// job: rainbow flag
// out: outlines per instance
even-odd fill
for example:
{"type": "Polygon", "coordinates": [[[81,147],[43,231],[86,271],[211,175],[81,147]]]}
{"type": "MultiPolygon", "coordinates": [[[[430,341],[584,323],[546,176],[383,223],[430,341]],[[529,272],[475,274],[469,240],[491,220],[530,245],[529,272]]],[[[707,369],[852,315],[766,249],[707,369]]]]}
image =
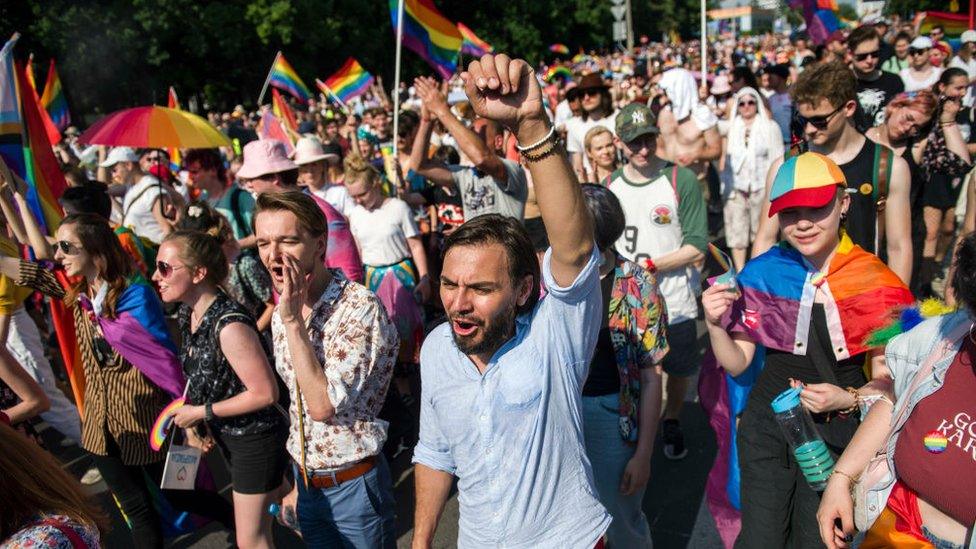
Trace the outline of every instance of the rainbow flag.
{"type": "Polygon", "coordinates": [[[814,43],[820,45],[825,43],[830,34],[839,29],[841,25],[837,17],[835,0],[790,0],[790,7],[794,9],[802,9],[803,15],[807,28],[807,34],[814,43]]]}
{"type": "Polygon", "coordinates": [[[946,38],[959,38],[964,31],[968,29],[968,14],[959,14],[946,12],[932,11],[927,11],[916,14],[916,22],[920,21],[919,31],[920,35],[928,35],[932,27],[938,25],[942,25],[944,29],[946,38]]]}
{"type": "Polygon", "coordinates": [[[346,102],[366,91],[372,85],[374,78],[369,72],[364,69],[356,59],[349,57],[338,71],[323,82],[317,80],[317,85],[326,95],[336,97],[342,102],[346,102]]]}
{"type": "Polygon", "coordinates": [[[831,347],[836,358],[842,360],[869,351],[867,340],[873,331],[886,325],[915,299],[902,281],[875,256],[854,245],[848,236],[843,235],[825,276],[810,269],[798,251],[782,241],[764,254],[748,262],[737,278],[742,295],[733,304],[723,321],[731,333],[744,333],[757,344],[756,354],[748,369],[737,377],[730,376],[717,362],[711,353],[706,354],[699,380],[700,401],[716,434],[718,452],[706,484],[706,498],[726,548],[731,546],[740,528],[740,477],[737,457],[736,424],[747,403],[749,394],[763,367],[766,347],[788,352],[807,347],[808,329],[801,323],[808,322],[818,285],[830,298],[825,305],[831,347]]]}
{"type": "Polygon", "coordinates": [[[461,52],[467,55],[478,57],[494,52],[494,48],[489,44],[481,39],[467,26],[460,22],[456,25],[463,39],[461,48],[461,52]]]}
{"type": "MultiPolygon", "coordinates": [[[[170,161],[170,170],[175,175],[180,171],[182,162],[180,151],[178,148],[168,148],[167,150],[170,161]]],[[[173,86],[169,86],[168,95],[167,107],[176,110],[181,110],[181,108],[177,95],[173,86]]]]}
{"type": "Polygon", "coordinates": [[[41,104],[49,115],[52,121],[59,131],[64,131],[71,123],[71,119],[70,114],[58,73],[55,66],[55,61],[52,59],[50,63],[50,67],[44,89],[40,99],[41,104]]]}
{"type": "Polygon", "coordinates": [[[560,43],[556,43],[549,46],[549,51],[555,53],[563,55],[568,55],[570,52],[569,48],[565,45],[560,43]]]}
{"type": "Polygon", "coordinates": [[[442,78],[449,79],[456,71],[459,53],[463,43],[463,39],[457,27],[443,16],[435,7],[431,0],[389,0],[389,4],[394,34],[398,25],[398,1],[402,1],[404,17],[402,39],[404,45],[419,55],[433,67],[442,78]]]}
{"type": "Polygon", "coordinates": [[[26,70],[27,80],[29,84],[32,89],[37,90],[35,75],[33,68],[33,54],[30,54],[26,63],[26,70]]]}
{"type": "Polygon", "coordinates": [[[286,128],[284,123],[273,113],[271,109],[265,109],[262,114],[262,117],[258,125],[258,135],[260,139],[273,139],[283,142],[287,155],[290,156],[294,153],[293,141],[286,128]]]}
{"type": "Polygon", "coordinates": [[[278,88],[289,93],[298,99],[304,102],[308,102],[312,95],[309,89],[297,74],[291,65],[287,61],[281,52],[279,51],[272,66],[269,76],[269,84],[274,87],[278,88]]]}
{"type": "Polygon", "coordinates": [[[293,135],[297,134],[298,128],[297,120],[294,113],[284,97],[276,89],[272,89],[272,110],[275,115],[289,131],[289,140],[294,143],[293,135]]]}
{"type": "Polygon", "coordinates": [[[557,65],[549,68],[546,72],[544,78],[545,82],[552,82],[556,78],[561,78],[564,82],[567,81],[572,80],[573,75],[571,70],[567,67],[562,65],[557,65]]]}

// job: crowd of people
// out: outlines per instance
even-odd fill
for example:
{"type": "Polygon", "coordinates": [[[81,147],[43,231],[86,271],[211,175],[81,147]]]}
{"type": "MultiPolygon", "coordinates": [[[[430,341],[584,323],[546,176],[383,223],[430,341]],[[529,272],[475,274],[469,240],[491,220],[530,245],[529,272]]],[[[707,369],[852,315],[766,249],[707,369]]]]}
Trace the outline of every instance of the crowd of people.
{"type": "Polygon", "coordinates": [[[399,113],[380,82],[347,106],[322,98],[295,106],[299,128],[289,143],[266,137],[260,110],[208,114],[233,147],[181,151],[88,145],[72,127],[55,148],[69,186],[59,199],[65,215],[52,237],[30,213],[26,184],[0,161],[0,424],[3,547],[99,547],[114,509],[99,509],[47,451],[36,427],[42,420],[90,455],[92,467],[79,482],[105,482],[138,547],[162,547],[167,519],[155,500],[223,525],[240,547],[273,547],[269,506],[312,547],[396,547],[398,523],[413,523],[413,547],[428,548],[455,483],[460,505],[458,546],[651,548],[650,528],[641,508],[657,438],[666,459],[682,460],[699,440],[685,440],[681,407],[704,358],[698,327],[704,322],[711,354],[731,377],[761,366],[736,427],[741,478],[741,547],[848,547],[857,532],[862,546],[974,546],[976,459],[973,328],[976,301],[976,181],[971,172],[975,150],[976,30],[965,31],[954,53],[939,26],[922,36],[911,23],[872,17],[813,48],[804,35],[719,36],[701,60],[698,45],[641,42],[633,52],[589,53],[536,66],[500,53],[473,60],[450,82],[421,76],[396,90],[399,113]],[[837,462],[823,493],[808,486],[769,405],[788,388],[795,388],[837,462]],[[193,490],[159,489],[168,450],[150,447],[154,423],[165,406],[172,415],[171,442],[222,455],[229,469],[233,496],[221,498],[203,466],[193,490]],[[74,403],[58,385],[54,323],[44,299],[65,306],[85,380],[74,403]],[[413,517],[397,515],[391,461],[412,453],[416,493],[413,517]],[[954,310],[882,340],[872,336],[932,297],[954,310]],[[729,251],[734,277],[713,283],[702,276],[710,242],[729,251]]]}

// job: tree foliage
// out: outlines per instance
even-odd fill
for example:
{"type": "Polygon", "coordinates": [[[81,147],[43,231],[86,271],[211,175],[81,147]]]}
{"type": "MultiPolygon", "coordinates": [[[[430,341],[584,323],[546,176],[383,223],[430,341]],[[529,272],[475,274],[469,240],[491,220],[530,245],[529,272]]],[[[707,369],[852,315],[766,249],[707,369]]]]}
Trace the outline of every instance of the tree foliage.
{"type": "MultiPolygon", "coordinates": [[[[19,31],[23,35],[15,54],[21,59],[34,52],[39,82],[43,80],[49,58],[55,57],[72,112],[93,117],[119,108],[165,101],[167,87],[174,85],[182,99],[194,95],[214,106],[225,108],[236,103],[254,104],[277,50],[281,50],[310,87],[316,77],[325,78],[353,54],[369,71],[382,76],[388,87],[393,84],[394,38],[386,0],[225,0],[209,2],[194,0],[23,0],[0,3],[0,33],[19,31]]],[[[612,47],[610,0],[513,0],[482,2],[466,0],[434,0],[448,19],[464,22],[497,49],[535,61],[548,58],[547,45],[557,42],[588,50],[612,47]]],[[[656,39],[673,30],[687,37],[697,35],[698,2],[694,0],[663,0],[652,2],[632,1],[635,33],[656,39]]],[[[417,55],[404,51],[403,77],[433,72],[417,55]]]]}

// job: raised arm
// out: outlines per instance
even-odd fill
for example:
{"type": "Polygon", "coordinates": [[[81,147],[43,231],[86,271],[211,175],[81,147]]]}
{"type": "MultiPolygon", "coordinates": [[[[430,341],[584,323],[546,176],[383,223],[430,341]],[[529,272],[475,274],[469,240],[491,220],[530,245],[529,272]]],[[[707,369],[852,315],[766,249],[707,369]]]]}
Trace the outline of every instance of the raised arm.
{"type": "Polygon", "coordinates": [[[480,116],[494,120],[513,131],[520,145],[535,147],[522,153],[535,183],[535,191],[552,249],[551,270],[556,283],[565,287],[571,286],[590,258],[593,248],[592,220],[585,205],[581,190],[565,153],[559,145],[543,107],[541,90],[536,80],[534,70],[522,59],[511,60],[506,54],[487,54],[477,61],[473,61],[462,75],[467,95],[476,113],[480,116]]]}
{"type": "Polygon", "coordinates": [[[430,160],[427,156],[431,136],[433,129],[433,115],[430,111],[426,97],[432,90],[436,91],[436,86],[431,78],[421,77],[415,80],[415,86],[422,101],[422,109],[418,131],[413,143],[410,158],[410,162],[415,172],[438,185],[445,186],[454,186],[454,181],[451,171],[441,164],[430,160]]]}
{"type": "Polygon", "coordinates": [[[451,111],[444,95],[433,80],[420,78],[416,85],[418,92],[430,114],[440,121],[457,142],[461,150],[471,161],[478,170],[489,175],[504,186],[508,179],[508,173],[502,160],[480,136],[457,119],[451,111]]]}

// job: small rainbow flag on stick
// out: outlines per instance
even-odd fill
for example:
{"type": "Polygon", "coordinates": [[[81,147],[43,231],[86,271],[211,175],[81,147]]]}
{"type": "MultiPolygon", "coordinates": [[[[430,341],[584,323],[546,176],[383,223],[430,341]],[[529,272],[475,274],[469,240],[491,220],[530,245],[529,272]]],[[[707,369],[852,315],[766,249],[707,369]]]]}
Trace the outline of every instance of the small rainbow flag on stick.
{"type": "MultiPolygon", "coordinates": [[[[297,73],[279,50],[267,79],[265,86],[269,85],[287,92],[301,101],[306,102],[310,99],[312,94],[309,89],[297,74],[297,73]]],[[[264,90],[258,100],[263,100],[264,90]]]]}
{"type": "MultiPolygon", "coordinates": [[[[182,164],[181,154],[179,149],[174,147],[167,149],[170,160],[170,169],[174,174],[178,173],[182,164]]],[[[167,107],[176,110],[182,110],[176,93],[174,87],[170,86],[168,92],[168,100],[167,107]]]]}
{"type": "Polygon", "coordinates": [[[369,72],[364,69],[356,59],[349,57],[338,71],[324,81],[316,81],[317,86],[328,96],[330,95],[344,103],[366,91],[372,85],[374,78],[369,72]]]}
{"type": "Polygon", "coordinates": [[[463,41],[461,34],[456,26],[439,12],[430,0],[389,0],[393,28],[395,33],[398,26],[398,2],[403,1],[403,28],[402,38],[403,44],[426,60],[438,73],[443,79],[448,79],[455,73],[459,54],[463,41]]]}
{"type": "Polygon", "coordinates": [[[273,112],[279,119],[287,130],[289,130],[289,139],[294,143],[293,134],[297,134],[298,128],[298,124],[296,116],[284,97],[276,89],[272,89],[272,108],[273,112]]]}
{"type": "Polygon", "coordinates": [[[70,114],[58,73],[55,66],[55,62],[52,58],[46,82],[40,101],[42,105],[50,116],[53,122],[60,131],[64,131],[71,123],[71,119],[70,114]]]}
{"type": "Polygon", "coordinates": [[[456,25],[463,39],[461,48],[461,52],[467,55],[478,57],[494,52],[494,48],[489,44],[481,39],[467,26],[460,22],[456,25]]]}

